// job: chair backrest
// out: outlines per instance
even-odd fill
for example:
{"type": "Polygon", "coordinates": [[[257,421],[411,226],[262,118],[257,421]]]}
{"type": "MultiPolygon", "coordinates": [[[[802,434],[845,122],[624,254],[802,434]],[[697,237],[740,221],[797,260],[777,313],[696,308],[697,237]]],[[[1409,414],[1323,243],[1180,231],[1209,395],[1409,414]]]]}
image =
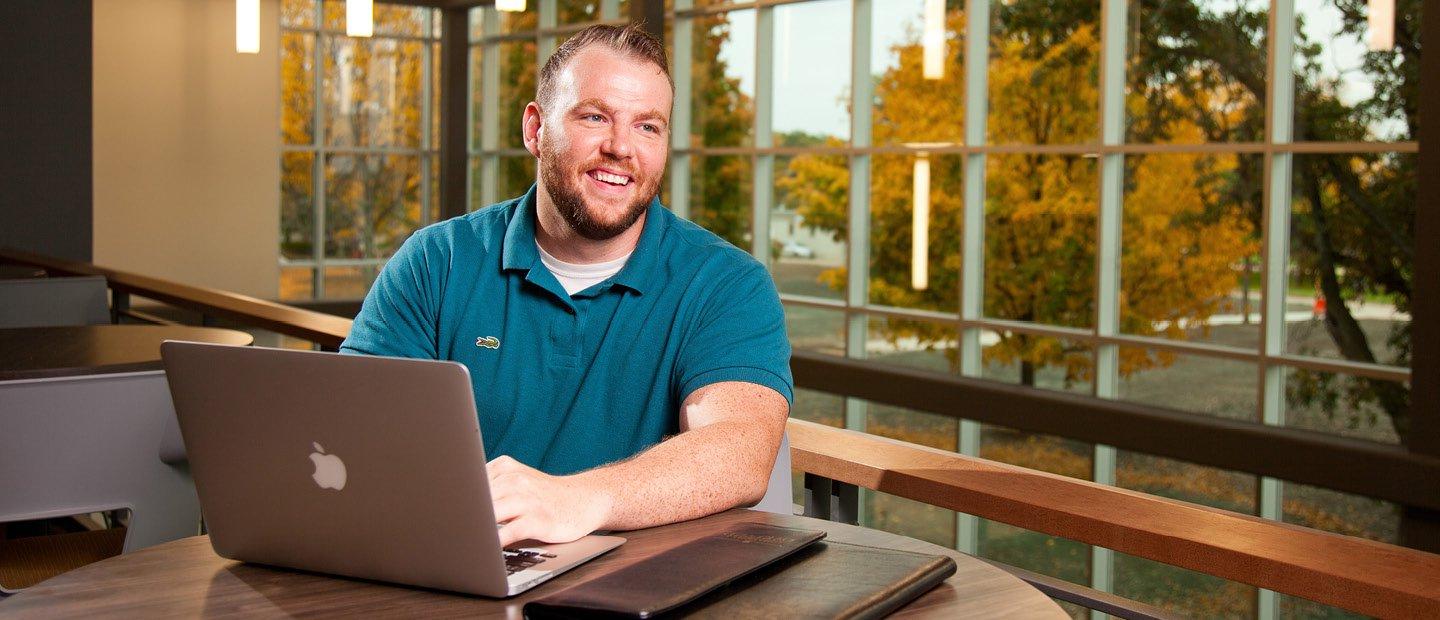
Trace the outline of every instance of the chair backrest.
{"type": "Polygon", "coordinates": [[[794,507],[793,488],[788,430],[782,437],[782,441],[777,455],[775,465],[770,476],[766,493],[762,498],[753,508],[758,510],[789,515],[794,514],[794,507]]]}
{"type": "Polygon", "coordinates": [[[129,508],[132,514],[122,550],[126,553],[159,543],[197,534],[200,514],[196,492],[187,467],[162,461],[162,453],[183,455],[183,448],[177,448],[173,407],[163,371],[154,371],[0,382],[0,523],[129,508]]]}
{"type": "Polygon", "coordinates": [[[0,280],[0,328],[37,327],[106,324],[111,322],[107,298],[107,281],[102,275],[76,277],[38,278],[0,280]]]}

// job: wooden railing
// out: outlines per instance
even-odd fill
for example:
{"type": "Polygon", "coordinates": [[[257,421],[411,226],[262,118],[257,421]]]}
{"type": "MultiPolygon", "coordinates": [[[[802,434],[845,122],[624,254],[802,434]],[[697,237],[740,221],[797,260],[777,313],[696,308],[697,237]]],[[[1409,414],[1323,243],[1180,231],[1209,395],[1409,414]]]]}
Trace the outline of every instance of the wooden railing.
{"type": "MultiPolygon", "coordinates": [[[[966,456],[871,435],[791,419],[789,429],[794,467],[808,474],[945,508],[1312,600],[1361,613],[1385,617],[1440,618],[1440,555],[1309,529],[966,456]]],[[[119,311],[130,315],[128,296],[137,295],[212,317],[312,341],[328,349],[336,349],[350,329],[350,320],[250,297],[20,252],[0,250],[0,260],[38,266],[58,275],[102,275],[108,278],[119,311]]],[[[798,356],[808,367],[797,370],[797,379],[813,376],[826,361],[812,354],[798,356]]],[[[852,381],[859,370],[846,362],[834,364],[834,371],[852,381]]],[[[1031,580],[1049,592],[1059,588],[1053,581],[1034,575],[1031,580]]],[[[807,386],[847,393],[822,380],[807,386]]],[[[1106,611],[1125,611],[1125,606],[1112,604],[1106,611]]],[[[1417,475],[1432,466],[1419,462],[1417,475]]],[[[963,392],[964,384],[949,387],[963,392]]]]}
{"type": "Polygon", "coordinates": [[[1324,532],[999,463],[881,437],[792,419],[789,423],[794,468],[827,478],[1028,529],[1075,540],[1371,615],[1386,617],[1440,618],[1440,555],[1324,532]]]}

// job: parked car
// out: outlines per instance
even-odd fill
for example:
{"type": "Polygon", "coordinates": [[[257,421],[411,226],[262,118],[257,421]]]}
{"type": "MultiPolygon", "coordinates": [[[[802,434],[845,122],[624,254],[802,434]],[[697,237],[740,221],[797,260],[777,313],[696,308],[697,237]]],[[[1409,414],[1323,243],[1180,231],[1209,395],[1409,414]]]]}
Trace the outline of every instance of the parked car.
{"type": "Polygon", "coordinates": [[[790,240],[783,245],[781,249],[781,256],[787,256],[801,258],[814,258],[815,253],[813,249],[794,240],[790,240]]]}

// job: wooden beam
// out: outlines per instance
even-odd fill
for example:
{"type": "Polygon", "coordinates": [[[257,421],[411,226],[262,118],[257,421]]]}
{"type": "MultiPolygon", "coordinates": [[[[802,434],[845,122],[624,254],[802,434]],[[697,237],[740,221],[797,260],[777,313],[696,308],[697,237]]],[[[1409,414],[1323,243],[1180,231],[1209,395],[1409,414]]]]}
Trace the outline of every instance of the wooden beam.
{"type": "Polygon", "coordinates": [[[1440,556],[1368,540],[1343,536],[989,461],[881,437],[792,419],[788,424],[794,468],[839,481],[1032,530],[1054,535],[1376,616],[1440,618],[1440,556]]]}

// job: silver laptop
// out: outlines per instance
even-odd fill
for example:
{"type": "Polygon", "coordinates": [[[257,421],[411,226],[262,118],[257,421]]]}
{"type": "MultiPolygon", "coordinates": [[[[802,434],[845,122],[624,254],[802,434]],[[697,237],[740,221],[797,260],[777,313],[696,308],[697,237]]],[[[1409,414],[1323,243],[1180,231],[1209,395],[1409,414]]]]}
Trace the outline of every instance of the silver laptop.
{"type": "Polygon", "coordinates": [[[160,348],[191,470],[214,549],[219,556],[244,561],[496,597],[515,595],[622,544],[623,538],[593,535],[562,545],[523,544],[502,551],[494,518],[481,437],[468,370],[459,363],[166,341],[160,348]]]}

